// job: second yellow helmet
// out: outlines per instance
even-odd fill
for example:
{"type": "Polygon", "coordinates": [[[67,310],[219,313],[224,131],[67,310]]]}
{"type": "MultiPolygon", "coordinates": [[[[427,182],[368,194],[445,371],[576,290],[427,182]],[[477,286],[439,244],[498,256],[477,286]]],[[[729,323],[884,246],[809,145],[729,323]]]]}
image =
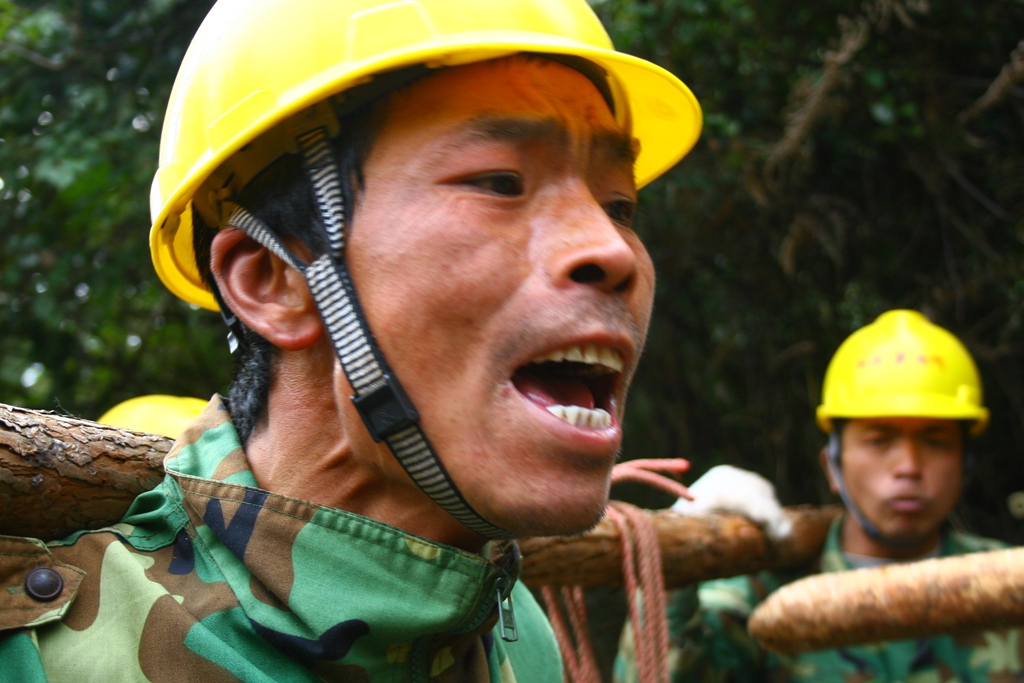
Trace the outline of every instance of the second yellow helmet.
{"type": "Polygon", "coordinates": [[[983,404],[982,384],[976,365],[964,345],[950,332],[930,322],[919,312],[908,310],[893,310],[882,314],[872,323],[856,331],[841,344],[829,364],[823,384],[822,403],[817,410],[817,422],[822,431],[831,431],[834,418],[911,417],[963,420],[971,422],[971,434],[980,434],[988,424],[989,413],[983,404]]]}
{"type": "Polygon", "coordinates": [[[204,410],[208,402],[199,398],[155,394],[129,398],[106,411],[96,422],[125,429],[176,438],[192,420],[204,410]]]}

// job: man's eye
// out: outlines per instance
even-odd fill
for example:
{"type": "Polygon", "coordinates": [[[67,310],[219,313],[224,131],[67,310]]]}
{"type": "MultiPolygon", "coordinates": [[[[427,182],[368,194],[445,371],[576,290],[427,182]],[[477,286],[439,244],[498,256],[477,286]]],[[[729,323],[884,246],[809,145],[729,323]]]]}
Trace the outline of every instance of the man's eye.
{"type": "Polygon", "coordinates": [[[615,222],[625,227],[630,227],[634,220],[636,212],[636,203],[630,200],[624,199],[612,202],[606,205],[605,210],[608,216],[615,222]]]}
{"type": "Polygon", "coordinates": [[[524,181],[518,174],[507,172],[496,172],[473,177],[465,182],[488,192],[502,196],[513,197],[521,196],[524,192],[524,181]]]}

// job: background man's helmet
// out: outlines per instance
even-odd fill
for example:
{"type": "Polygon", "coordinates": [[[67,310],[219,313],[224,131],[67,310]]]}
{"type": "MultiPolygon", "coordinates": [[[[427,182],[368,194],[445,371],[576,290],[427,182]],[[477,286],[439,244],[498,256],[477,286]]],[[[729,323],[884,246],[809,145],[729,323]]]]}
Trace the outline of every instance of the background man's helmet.
{"type": "Polygon", "coordinates": [[[196,268],[192,244],[192,211],[198,211],[213,226],[219,222],[219,202],[238,191],[261,170],[286,151],[295,151],[295,129],[321,121],[330,128],[333,115],[315,105],[390,71],[417,64],[435,68],[470,63],[525,52],[581,61],[607,83],[614,115],[621,126],[640,141],[635,170],[637,186],[643,186],[675,164],[696,143],[701,127],[701,111],[695,98],[682,82],[655,64],[615,51],[605,30],[584,0],[220,0],[211,10],[187,51],[173,88],[162,132],[159,167],[151,189],[151,252],[158,275],[173,293],[189,302],[214,310],[217,306],[196,268]]]}
{"type": "Polygon", "coordinates": [[[114,406],[98,419],[99,423],[130,430],[176,438],[192,420],[204,410],[208,402],[198,398],[156,394],[130,398],[114,406]]]}
{"type": "Polygon", "coordinates": [[[964,345],[948,331],[931,323],[920,312],[894,309],[879,316],[876,321],[856,331],[842,343],[830,362],[824,379],[822,403],[817,410],[817,422],[822,431],[831,432],[833,418],[916,417],[962,420],[971,422],[971,433],[977,435],[987,427],[989,413],[982,403],[982,386],[976,365],[964,345]]]}

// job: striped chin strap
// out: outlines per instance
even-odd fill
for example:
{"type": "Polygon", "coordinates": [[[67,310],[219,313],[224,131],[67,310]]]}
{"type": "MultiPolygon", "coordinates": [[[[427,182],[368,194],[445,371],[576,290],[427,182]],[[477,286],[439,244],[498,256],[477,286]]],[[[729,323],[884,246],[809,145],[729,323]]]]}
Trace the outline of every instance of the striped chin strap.
{"type": "Polygon", "coordinates": [[[419,414],[386,362],[369,329],[343,257],[345,212],[340,172],[329,144],[327,128],[318,128],[297,138],[328,238],[328,251],[308,265],[291,253],[267,225],[236,203],[226,202],[223,206],[224,224],[239,229],[304,275],[342,368],[354,392],[352,400],[375,442],[385,441],[401,465],[421,490],[467,528],[483,536],[494,539],[510,539],[513,534],[490,523],[476,512],[458,490],[418,424],[419,414]]]}

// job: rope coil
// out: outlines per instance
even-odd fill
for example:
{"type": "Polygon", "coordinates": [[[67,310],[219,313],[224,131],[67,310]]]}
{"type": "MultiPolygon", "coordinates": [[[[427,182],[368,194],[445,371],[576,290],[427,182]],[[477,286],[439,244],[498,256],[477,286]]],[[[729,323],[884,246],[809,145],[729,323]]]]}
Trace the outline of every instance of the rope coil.
{"type": "MultiPolygon", "coordinates": [[[[655,529],[647,514],[635,506],[621,501],[611,501],[604,512],[618,529],[622,547],[624,581],[626,592],[629,619],[635,635],[635,657],[639,683],[669,683],[667,664],[669,641],[667,618],[667,604],[661,554],[655,529]]],[[[580,586],[562,587],[557,591],[551,586],[542,586],[541,593],[563,658],[565,683],[600,683],[599,671],[589,638],[584,590],[580,586]]],[[[612,484],[629,481],[646,484],[683,498],[693,499],[686,487],[660,473],[681,474],[690,468],[688,461],[681,459],[640,459],[621,463],[612,469],[612,484]]]]}

